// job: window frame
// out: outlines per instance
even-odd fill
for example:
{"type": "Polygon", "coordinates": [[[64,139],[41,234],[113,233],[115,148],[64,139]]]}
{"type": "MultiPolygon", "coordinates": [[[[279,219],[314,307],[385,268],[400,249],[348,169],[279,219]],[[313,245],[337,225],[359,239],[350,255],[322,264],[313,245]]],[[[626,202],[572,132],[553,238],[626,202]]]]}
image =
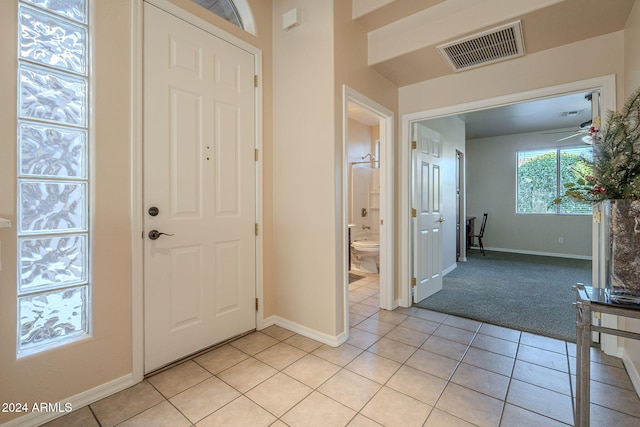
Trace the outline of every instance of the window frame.
{"type": "Polygon", "coordinates": [[[215,7],[220,1],[214,3],[207,7],[204,0],[191,0],[192,2],[216,15],[243,30],[245,30],[245,26],[241,15],[238,10],[238,8],[233,0],[226,0],[223,5],[219,7],[215,7]],[[226,16],[218,12],[219,8],[229,13],[228,16],[226,16]]]}
{"type": "MultiPolygon", "coordinates": [[[[574,215],[583,216],[592,214],[591,203],[584,203],[584,210],[567,211],[565,204],[553,204],[554,198],[561,197],[564,193],[564,187],[562,181],[562,153],[574,150],[578,150],[583,151],[594,148],[583,144],[573,144],[561,146],[518,149],[516,152],[515,166],[516,164],[515,177],[516,184],[515,187],[515,213],[518,215],[555,215],[570,216],[574,215]],[[546,211],[527,212],[521,211],[520,204],[521,174],[520,176],[521,160],[521,153],[534,153],[540,152],[539,156],[533,156],[530,158],[540,157],[546,152],[555,153],[555,195],[549,197],[549,204],[546,211]]],[[[580,152],[575,154],[583,156],[580,152]]]]}

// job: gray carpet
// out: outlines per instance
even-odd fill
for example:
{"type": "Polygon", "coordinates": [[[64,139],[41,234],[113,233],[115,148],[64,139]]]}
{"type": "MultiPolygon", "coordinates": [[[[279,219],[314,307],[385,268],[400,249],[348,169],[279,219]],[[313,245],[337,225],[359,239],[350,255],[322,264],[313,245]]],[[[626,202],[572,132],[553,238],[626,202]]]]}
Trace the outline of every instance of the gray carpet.
{"type": "Polygon", "coordinates": [[[575,342],[575,311],[572,306],[576,296],[571,287],[578,282],[591,283],[591,261],[541,256],[486,251],[486,256],[482,256],[479,251],[471,250],[467,262],[459,262],[456,269],[444,277],[443,290],[414,305],[424,308],[559,339],[575,342]]]}

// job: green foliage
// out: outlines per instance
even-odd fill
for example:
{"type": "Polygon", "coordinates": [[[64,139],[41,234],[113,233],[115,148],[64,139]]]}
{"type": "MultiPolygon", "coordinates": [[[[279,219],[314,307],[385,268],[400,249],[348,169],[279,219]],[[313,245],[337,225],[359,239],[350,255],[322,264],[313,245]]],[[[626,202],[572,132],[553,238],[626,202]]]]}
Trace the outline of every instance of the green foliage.
{"type": "MultiPolygon", "coordinates": [[[[557,182],[558,165],[557,158],[557,150],[534,157],[522,163],[518,168],[518,213],[557,213],[557,207],[549,204],[550,199],[556,197],[558,193],[557,182]]],[[[561,185],[580,179],[584,175],[592,173],[587,159],[576,154],[560,150],[560,181],[561,185]]],[[[583,213],[590,212],[591,208],[577,201],[570,201],[562,207],[564,213],[583,213]]]]}
{"type": "Polygon", "coordinates": [[[556,150],[530,159],[522,163],[518,168],[518,199],[517,204],[519,213],[540,213],[553,212],[548,205],[549,196],[556,196],[556,181],[557,167],[556,150]]]}

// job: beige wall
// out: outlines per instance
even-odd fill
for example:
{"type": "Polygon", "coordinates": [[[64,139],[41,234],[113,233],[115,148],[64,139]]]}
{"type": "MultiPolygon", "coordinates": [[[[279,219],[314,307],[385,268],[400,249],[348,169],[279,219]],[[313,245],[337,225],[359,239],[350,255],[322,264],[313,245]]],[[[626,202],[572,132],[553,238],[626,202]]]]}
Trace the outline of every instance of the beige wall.
{"type": "MultiPolygon", "coordinates": [[[[336,125],[334,132],[334,142],[339,154],[336,160],[336,167],[341,167],[343,161],[342,156],[343,103],[342,96],[343,84],[381,105],[394,113],[394,141],[390,141],[395,147],[395,160],[400,159],[399,141],[398,87],[393,83],[375,71],[368,67],[367,44],[367,35],[360,25],[352,20],[352,0],[334,0],[334,43],[335,55],[334,118],[336,125]]],[[[336,229],[338,246],[346,240],[346,228],[340,227],[336,229]]],[[[344,272],[339,272],[336,284],[338,295],[344,295],[342,279],[344,272]]],[[[399,179],[396,173],[395,210],[394,217],[398,217],[398,199],[399,179]]],[[[394,287],[396,298],[398,293],[398,281],[396,277],[389,277],[393,281],[390,285],[394,287]]],[[[339,201],[344,200],[340,185],[336,190],[336,197],[339,201]]],[[[339,204],[336,211],[337,218],[341,215],[343,207],[339,204]]],[[[398,244],[392,256],[397,265],[398,244]]],[[[343,300],[338,300],[338,309],[342,310],[343,300]]],[[[396,222],[395,236],[397,236],[399,228],[396,222]]],[[[339,260],[339,266],[346,264],[339,260]]],[[[341,311],[336,314],[341,317],[341,311]]],[[[340,249],[336,248],[336,254],[340,249]]],[[[396,269],[396,275],[400,273],[396,269]]]]}
{"type": "Polygon", "coordinates": [[[334,91],[333,9],[328,3],[311,0],[274,0],[273,5],[273,88],[274,94],[273,201],[274,265],[276,314],[283,319],[334,337],[340,327],[336,318],[336,286],[337,264],[335,250],[336,205],[335,194],[336,183],[335,164],[336,148],[335,144],[334,91]],[[301,15],[301,25],[288,31],[282,30],[282,15],[296,7],[301,15]]]}
{"type": "Polygon", "coordinates": [[[517,59],[475,69],[403,87],[400,90],[400,113],[405,114],[491,98],[613,74],[617,74],[617,99],[623,98],[624,54],[624,33],[620,31],[580,42],[531,54],[517,59]],[[594,57],[593,52],[598,52],[594,57]]]}
{"type": "MultiPolygon", "coordinates": [[[[94,40],[96,53],[93,120],[94,142],[92,153],[95,162],[91,172],[94,188],[91,210],[92,234],[93,337],[66,346],[16,360],[15,334],[16,328],[16,259],[15,152],[16,80],[15,76],[16,14],[15,2],[7,1],[0,2],[1,26],[3,33],[0,43],[3,58],[0,79],[4,95],[0,99],[1,122],[0,131],[2,186],[0,201],[0,216],[8,216],[14,224],[13,228],[1,231],[3,263],[0,291],[0,328],[2,340],[0,347],[0,402],[57,402],[131,373],[131,291],[130,208],[129,137],[131,118],[129,105],[130,91],[129,85],[130,5],[128,0],[112,0],[95,2],[94,40]]],[[[0,424],[20,414],[0,413],[0,424]]]]}
{"type": "Polygon", "coordinates": [[[627,21],[624,32],[625,77],[624,85],[625,95],[631,94],[636,88],[640,87],[640,43],[637,42],[640,40],[640,1],[636,0],[635,4],[627,21]]]}
{"type": "Polygon", "coordinates": [[[393,111],[397,110],[397,87],[367,67],[366,34],[351,18],[351,1],[334,1],[331,8],[327,3],[310,0],[275,0],[273,14],[274,110],[274,266],[276,289],[276,313],[278,317],[332,337],[344,332],[343,307],[344,303],[344,265],[342,244],[346,241],[346,230],[341,225],[343,176],[342,105],[342,88],[345,84],[393,111]],[[286,32],[281,27],[282,15],[295,7],[299,10],[302,24],[286,32]]]}

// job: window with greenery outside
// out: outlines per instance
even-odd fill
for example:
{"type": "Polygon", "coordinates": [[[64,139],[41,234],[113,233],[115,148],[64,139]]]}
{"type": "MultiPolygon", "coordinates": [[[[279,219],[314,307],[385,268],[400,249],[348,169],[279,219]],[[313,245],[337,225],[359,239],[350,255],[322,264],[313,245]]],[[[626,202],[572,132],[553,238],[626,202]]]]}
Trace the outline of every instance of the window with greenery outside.
{"type": "Polygon", "coordinates": [[[565,183],[572,182],[583,176],[591,175],[591,167],[589,163],[591,156],[591,147],[568,147],[566,148],[522,151],[518,151],[517,184],[517,213],[522,214],[588,214],[592,211],[590,204],[573,200],[557,206],[548,202],[560,195],[565,183]]]}

